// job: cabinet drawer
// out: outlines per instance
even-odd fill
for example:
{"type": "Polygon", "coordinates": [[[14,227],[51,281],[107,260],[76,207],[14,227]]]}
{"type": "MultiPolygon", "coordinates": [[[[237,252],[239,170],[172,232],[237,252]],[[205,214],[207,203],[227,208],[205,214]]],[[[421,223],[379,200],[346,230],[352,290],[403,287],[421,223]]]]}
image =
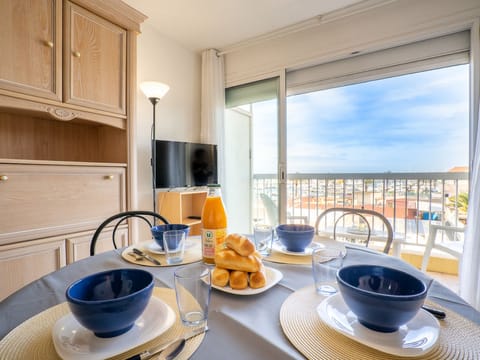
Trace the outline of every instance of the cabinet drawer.
{"type": "Polygon", "coordinates": [[[104,219],[115,213],[126,210],[125,199],[125,171],[124,167],[108,166],[43,165],[17,164],[0,164],[0,188],[0,244],[67,233],[74,231],[95,229],[104,219]]]}

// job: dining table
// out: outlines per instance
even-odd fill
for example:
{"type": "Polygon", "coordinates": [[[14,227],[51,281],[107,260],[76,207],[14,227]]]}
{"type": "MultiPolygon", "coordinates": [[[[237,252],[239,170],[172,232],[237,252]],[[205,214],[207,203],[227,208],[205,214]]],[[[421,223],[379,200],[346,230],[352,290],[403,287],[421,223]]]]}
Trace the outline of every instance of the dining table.
{"type": "MultiPolygon", "coordinates": [[[[388,354],[363,344],[323,324],[316,312],[316,307],[325,300],[323,296],[316,294],[312,274],[311,255],[297,256],[273,253],[263,259],[263,264],[282,276],[275,284],[264,291],[241,295],[212,287],[208,317],[208,330],[200,343],[187,357],[193,359],[277,359],[394,359],[396,355],[388,354]]],[[[0,302],[0,359],[15,358],[15,346],[23,344],[18,339],[25,335],[25,343],[32,340],[32,335],[22,326],[32,321],[44,312],[66,302],[65,291],[71,283],[90,274],[111,269],[124,268],[140,268],[148,270],[154,275],[156,289],[174,292],[174,273],[178,266],[149,266],[145,263],[137,263],[126,257],[126,247],[105,252],[74,262],[27,285],[0,302]]],[[[427,303],[446,312],[446,319],[438,320],[440,336],[434,350],[420,355],[419,359],[480,359],[480,313],[455,293],[437,281],[433,281],[428,290],[427,303]]],[[[343,266],[358,264],[371,264],[391,267],[412,274],[429,284],[432,278],[399,258],[391,256],[354,244],[342,243],[345,253],[343,266]]],[[[47,328],[49,334],[41,334],[47,339],[52,336],[50,324],[47,328]]],[[[53,358],[58,358],[54,350],[50,350],[53,358]]],[[[191,266],[192,263],[178,265],[191,266]]]]}

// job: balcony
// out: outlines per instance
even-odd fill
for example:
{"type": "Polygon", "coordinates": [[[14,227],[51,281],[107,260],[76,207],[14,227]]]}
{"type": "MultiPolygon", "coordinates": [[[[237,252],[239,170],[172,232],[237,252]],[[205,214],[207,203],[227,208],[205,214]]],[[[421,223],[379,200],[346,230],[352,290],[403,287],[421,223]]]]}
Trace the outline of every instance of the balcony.
{"type": "MultiPolygon", "coordinates": [[[[309,224],[314,225],[317,218],[325,209],[332,207],[346,207],[370,209],[381,213],[390,221],[397,239],[401,239],[401,257],[419,268],[423,255],[430,225],[433,223],[460,227],[464,226],[465,215],[451,199],[458,198],[459,194],[468,193],[468,172],[416,173],[394,173],[311,174],[289,174],[287,178],[287,214],[291,219],[305,218],[309,224]]],[[[261,200],[261,194],[265,194],[278,204],[278,189],[277,176],[273,174],[255,174],[253,178],[253,218],[257,221],[269,221],[267,210],[261,200]]],[[[434,251],[430,259],[428,271],[457,275],[458,271],[458,262],[452,257],[434,251]]],[[[324,226],[333,226],[333,222],[324,226]]]]}

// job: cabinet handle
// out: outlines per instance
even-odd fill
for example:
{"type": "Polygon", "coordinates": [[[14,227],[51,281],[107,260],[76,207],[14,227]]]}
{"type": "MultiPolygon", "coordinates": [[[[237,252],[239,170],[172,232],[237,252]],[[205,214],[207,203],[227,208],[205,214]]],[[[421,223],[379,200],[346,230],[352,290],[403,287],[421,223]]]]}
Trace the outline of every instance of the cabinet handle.
{"type": "Polygon", "coordinates": [[[6,175],[0,175],[0,181],[7,181],[8,180],[8,176],[6,175]]]}
{"type": "Polygon", "coordinates": [[[51,41],[45,41],[45,45],[50,48],[53,48],[54,47],[54,43],[51,41]]]}
{"type": "Polygon", "coordinates": [[[114,179],[114,175],[113,175],[109,174],[111,175],[106,175],[105,178],[107,180],[113,180],[114,179]]]}
{"type": "Polygon", "coordinates": [[[74,51],[73,54],[73,56],[79,58],[81,56],[80,52],[76,51],[74,51]]]}

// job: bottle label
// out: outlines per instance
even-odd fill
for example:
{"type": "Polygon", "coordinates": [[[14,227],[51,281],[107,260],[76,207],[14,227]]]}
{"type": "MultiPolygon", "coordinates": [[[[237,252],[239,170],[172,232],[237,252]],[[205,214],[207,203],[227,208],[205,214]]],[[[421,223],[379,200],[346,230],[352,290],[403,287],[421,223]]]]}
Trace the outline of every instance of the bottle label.
{"type": "Polygon", "coordinates": [[[226,235],[226,229],[202,229],[202,254],[204,258],[214,259],[216,251],[223,248],[226,235]]]}

